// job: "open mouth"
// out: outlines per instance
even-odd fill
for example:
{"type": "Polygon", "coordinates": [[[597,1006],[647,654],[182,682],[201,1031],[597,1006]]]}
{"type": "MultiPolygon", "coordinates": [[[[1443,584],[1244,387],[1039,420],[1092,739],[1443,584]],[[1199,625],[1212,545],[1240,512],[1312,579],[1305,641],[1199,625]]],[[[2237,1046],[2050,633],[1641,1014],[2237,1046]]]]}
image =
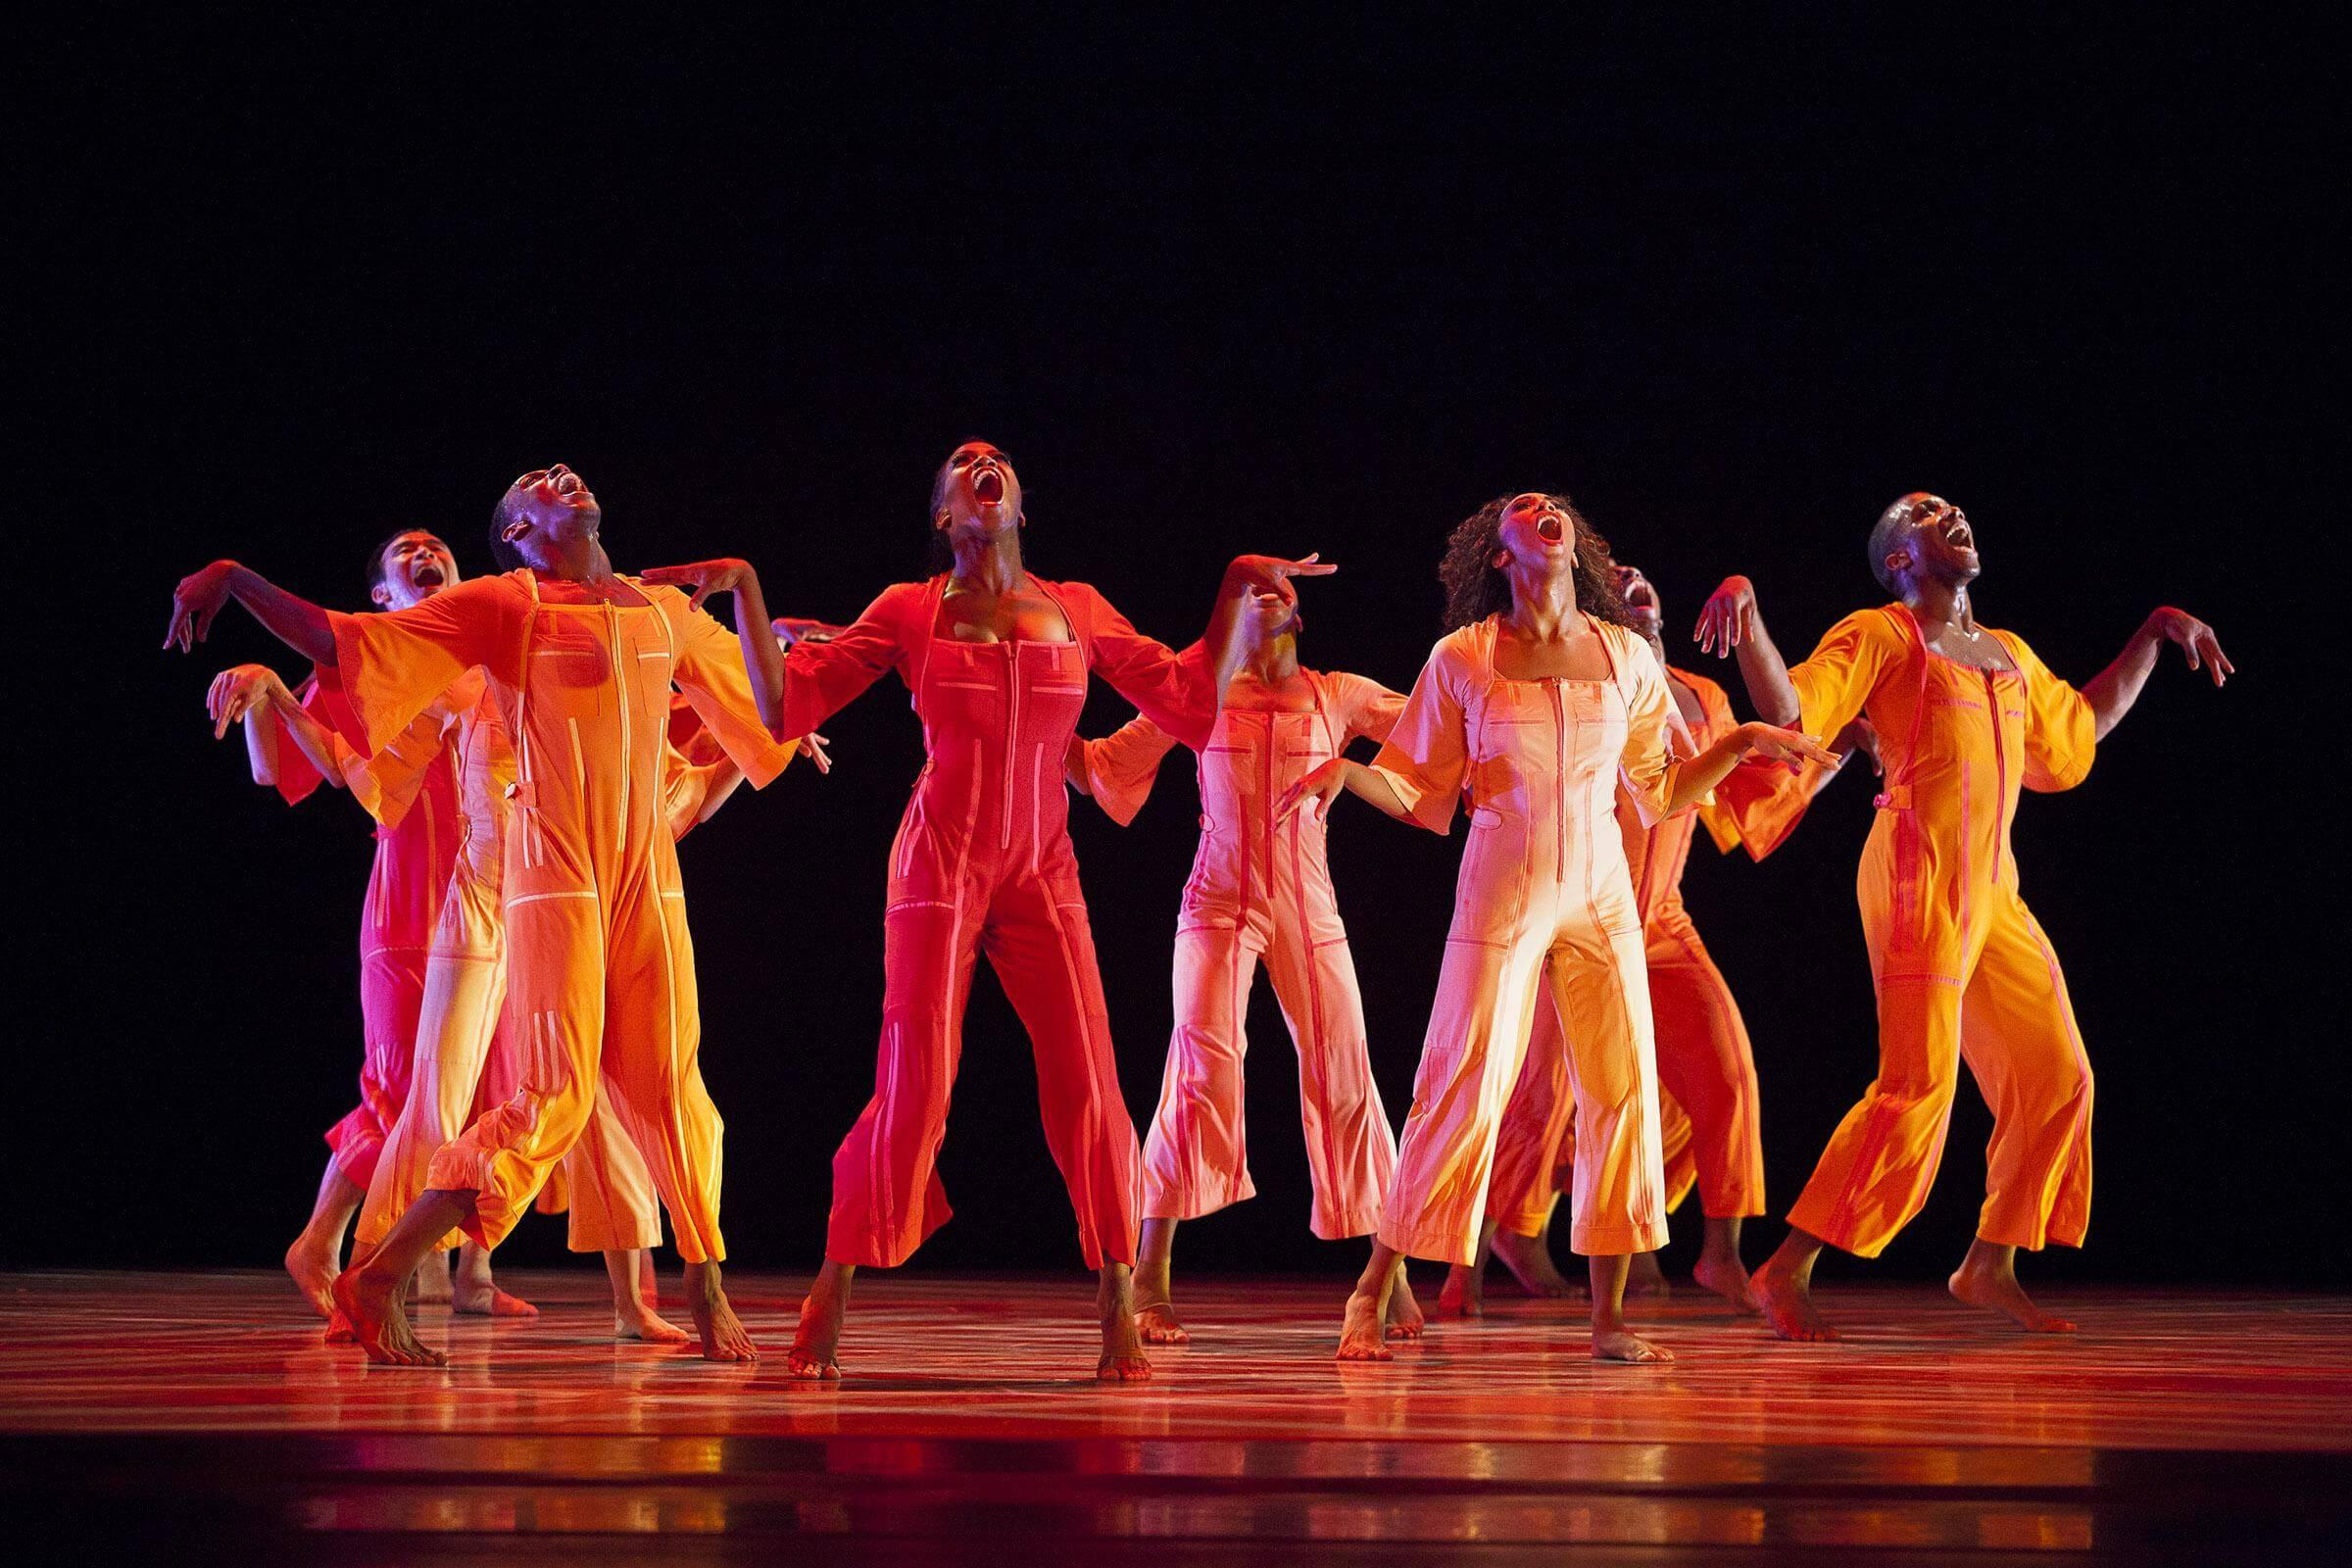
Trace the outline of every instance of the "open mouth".
{"type": "Polygon", "coordinates": [[[1946,544],[1957,549],[1975,550],[1973,531],[1967,521],[1961,520],[1948,525],[1945,531],[1946,544]]]}
{"type": "Polygon", "coordinates": [[[1655,592],[1644,578],[1636,577],[1627,584],[1622,596],[1624,605],[1630,610],[1653,611],[1656,607],[1655,592]]]}
{"type": "Polygon", "coordinates": [[[1005,483],[1003,473],[993,467],[978,470],[972,478],[971,487],[974,498],[982,506],[994,506],[1002,504],[1005,496],[1005,483]]]}
{"type": "Polygon", "coordinates": [[[1536,525],[1539,536],[1547,543],[1558,544],[1565,538],[1565,528],[1562,519],[1553,514],[1544,514],[1539,517],[1536,525]]]}
{"type": "Polygon", "coordinates": [[[427,562],[416,565],[412,572],[412,580],[417,588],[437,588],[446,582],[444,570],[435,563],[427,562]]]}

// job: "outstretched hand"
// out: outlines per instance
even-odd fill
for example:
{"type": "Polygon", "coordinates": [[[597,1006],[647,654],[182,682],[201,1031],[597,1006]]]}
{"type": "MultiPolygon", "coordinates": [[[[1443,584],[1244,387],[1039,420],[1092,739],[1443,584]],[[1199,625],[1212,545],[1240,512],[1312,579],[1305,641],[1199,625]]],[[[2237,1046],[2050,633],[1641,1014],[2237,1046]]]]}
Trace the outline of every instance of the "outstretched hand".
{"type": "Polygon", "coordinates": [[[1294,577],[1327,575],[1339,570],[1337,563],[1321,563],[1317,551],[1299,560],[1263,556],[1248,555],[1236,558],[1227,568],[1227,583],[1242,590],[1254,616],[1255,628],[1261,635],[1288,619],[1298,601],[1294,577]]]}
{"type": "Polygon", "coordinates": [[[183,652],[191,652],[196,644],[205,640],[214,620],[229,597],[230,578],[237,564],[222,559],[182,579],[174,591],[172,612],[162,647],[167,650],[176,646],[183,652]]]}
{"type": "Polygon", "coordinates": [[[799,745],[801,750],[821,774],[829,773],[833,764],[827,747],[830,741],[819,733],[812,732],[801,738],[799,745]]]}
{"type": "Polygon", "coordinates": [[[735,558],[720,558],[686,564],[649,568],[638,574],[645,582],[682,589],[689,592],[692,607],[700,610],[713,593],[731,593],[753,573],[748,562],[735,558]]]}
{"type": "Polygon", "coordinates": [[[1346,759],[1334,758],[1322,763],[1290,786],[1278,802],[1275,817],[1277,821],[1286,820],[1296,811],[1311,802],[1311,808],[1317,816],[1327,815],[1331,801],[1346,787],[1347,765],[1346,759]]]}
{"type": "Polygon", "coordinates": [[[2161,607],[2150,615],[2146,625],[2148,631],[2180,646],[2189,668],[2207,670],[2215,687],[2222,686],[2235,669],[2223,651],[2211,627],[2186,612],[2171,607],[2161,607]]]}
{"type": "Polygon", "coordinates": [[[1751,635],[1756,607],[1753,585],[1746,577],[1735,575],[1724,580],[1703,605],[1693,634],[1702,653],[1712,652],[1719,658],[1729,658],[1734,650],[1751,635]]]}
{"type": "Polygon", "coordinates": [[[248,663],[230,667],[217,676],[209,688],[206,701],[207,712],[213,721],[216,740],[223,738],[230,724],[247,720],[255,710],[269,706],[284,689],[281,678],[266,665],[248,663]]]}
{"type": "Polygon", "coordinates": [[[803,642],[814,644],[831,642],[845,631],[844,627],[809,618],[786,616],[776,616],[771,621],[771,628],[780,641],[787,646],[803,642]]]}
{"type": "Polygon", "coordinates": [[[1750,721],[1740,726],[1738,733],[1750,755],[1765,760],[1784,762],[1793,767],[1807,760],[1835,767],[1838,760],[1837,754],[1824,747],[1813,737],[1758,721],[1750,721]]]}

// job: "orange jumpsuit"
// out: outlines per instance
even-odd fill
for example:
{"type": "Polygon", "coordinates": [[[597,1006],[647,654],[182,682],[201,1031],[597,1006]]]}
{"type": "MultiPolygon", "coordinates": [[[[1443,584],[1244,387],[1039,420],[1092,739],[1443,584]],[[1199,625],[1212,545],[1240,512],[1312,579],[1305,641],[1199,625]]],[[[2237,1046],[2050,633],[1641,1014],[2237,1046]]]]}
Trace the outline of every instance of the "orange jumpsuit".
{"type": "Polygon", "coordinates": [[[1466,1265],[1477,1253],[1501,1116],[1524,1062],[1538,994],[1547,988],[1566,1024],[1566,1069],[1585,1123],[1576,1152],[1571,1247],[1590,1255],[1653,1250],[1666,1236],[1656,1071],[1641,920],[1612,806],[1621,776],[1643,821],[1661,818],[1675,768],[1666,746],[1674,702],[1647,644],[1628,629],[1593,621],[1613,668],[1608,680],[1510,679],[1494,671],[1494,616],[1440,640],[1375,764],[1419,824],[1445,833],[1466,788],[1472,819],[1437,998],[1379,1234],[1383,1244],[1408,1255],[1466,1265]]]}
{"type": "MultiPolygon", "coordinates": [[[[387,1140],[358,1220],[358,1240],[364,1247],[377,1244],[428,1184],[432,1156],[478,1116],[510,1100],[521,1084],[522,1062],[514,1048],[515,1032],[502,1026],[507,974],[502,854],[516,764],[514,748],[481,674],[475,669],[427,710],[446,715],[439,742],[456,760],[461,839],[429,953],[409,1097],[387,1140]]],[[[537,1198],[542,1213],[570,1208],[569,1247],[577,1252],[658,1247],[662,1230],[651,1169],[623,1131],[608,1099],[599,1095],[586,1133],[537,1198]]],[[[665,760],[665,814],[675,838],[691,825],[709,774],[673,751],[665,760]]],[[[388,747],[368,762],[380,790],[403,793],[404,775],[437,763],[440,753],[388,747]]]]}
{"type": "Polygon", "coordinates": [[[1979,1238],[1990,1244],[2038,1249],[2048,1241],[2080,1246],[2089,1210],[2092,1077],[2056,956],[2021,896],[2009,829],[2023,789],[2057,791],[2079,784],[2094,759],[2096,721],[2087,702],[2012,634],[1994,631],[2015,670],[1977,670],[1930,652],[1907,609],[1893,606],[1857,612],[1833,627],[1811,657],[1791,671],[1807,733],[1835,734],[1859,711],[1877,727],[1887,780],[1858,872],[1857,891],[1878,1001],[1881,1067],[1866,1097],[1844,1117],[1788,1219],[1792,1225],[1857,1255],[1876,1256],[1924,1203],[1942,1152],[1960,1060],[1965,1058],[1994,1115],[1979,1238]]]}
{"type": "MultiPolygon", "coordinates": [[[[1247,1004],[1254,969],[1263,958],[1299,1056],[1301,1110],[1313,1191],[1309,1229],[1324,1240],[1371,1233],[1395,1163],[1396,1146],[1369,1064],[1361,999],[1328,866],[1324,818],[1307,810],[1278,821],[1274,810],[1291,785],[1361,735],[1385,740],[1405,699],[1364,676],[1300,670],[1313,710],[1294,712],[1226,707],[1199,759],[1201,834],[1193,872],[1183,894],[1174,956],[1174,1023],[1157,1109],[1144,1151],[1144,1215],[1189,1220],[1255,1196],[1247,1161],[1243,1069],[1247,1004]]],[[[1141,717],[1083,749],[1091,793],[1123,825],[1138,811],[1174,738],[1141,717]]]]}
{"type": "Polygon", "coordinates": [[[509,955],[507,1010],[523,1063],[519,1089],[433,1156],[427,1185],[476,1195],[467,1235],[494,1248],[586,1131],[600,1091],[610,1098],[631,1142],[647,1155],[681,1256],[690,1263],[724,1258],[718,1220],[721,1123],[702,1082],[692,949],[662,790],[664,729],[673,679],[755,787],[770,782],[790,758],[760,727],[734,635],[672,589],[631,583],[645,606],[543,602],[535,576],[524,570],[460,583],[410,609],[379,615],[331,616],[342,680],[358,721],[371,740],[395,732],[470,667],[479,665],[517,754],[501,884],[509,955]]]}
{"type": "MultiPolygon", "coordinates": [[[[455,771],[437,753],[441,713],[428,713],[383,737],[387,749],[415,754],[424,761],[388,790],[379,781],[366,755],[338,738],[332,741],[343,784],[376,822],[373,859],[361,925],[361,993],[364,1047],[359,1104],[324,1134],[339,1171],[362,1189],[373,1180],[386,1139],[397,1122],[410,1089],[413,1048],[424,993],[428,950],[460,838],[455,771]]],[[[278,720],[269,718],[276,732],[277,789],[290,805],[308,798],[323,780],[278,720]]],[[[331,668],[305,686],[303,708],[332,727],[349,716],[331,668]]]]}
{"type": "MultiPolygon", "coordinates": [[[[1823,765],[1810,763],[1795,776],[1778,762],[1735,768],[1698,811],[1645,824],[1628,793],[1620,788],[1615,811],[1642,922],[1661,1088],[1662,1139],[1669,1211],[1696,1185],[1708,1217],[1743,1217],[1764,1213],[1758,1094],[1751,1049],[1736,1001],[1698,937],[1681,897],[1681,882],[1697,826],[1702,822],[1723,854],[1742,846],[1759,861],[1785,839],[1822,779],[1823,765]]],[[[1557,1018],[1544,1008],[1504,1119],[1490,1210],[1503,1227],[1529,1236],[1539,1232],[1575,1153],[1574,1105],[1559,1046],[1557,1018]]],[[[1691,756],[1723,739],[1737,726],[1722,687],[1696,674],[1670,668],[1667,675],[1696,696],[1704,714],[1698,729],[1678,739],[1679,755],[1691,756]]]]}
{"type": "Polygon", "coordinates": [[[984,950],[1032,1040],[1045,1132],[1071,1198],[1087,1266],[1135,1261],[1138,1146],[1121,1095],[1087,910],[1069,839],[1062,766],[1094,672],[1187,744],[1204,744],[1219,701],[1206,653],[1197,644],[1181,656],[1140,633],[1089,585],[1037,581],[1062,612],[1075,641],[965,642],[936,632],[947,577],[888,588],[848,630],[827,643],[798,643],[785,661],[785,711],[776,733],[804,736],[888,671],[898,670],[923,722],[927,756],[890,854],[885,925],[886,990],[874,1094],[836,1155],[826,1256],[835,1263],[897,1266],[951,1215],[936,1166],[960,1052],[961,1021],[976,957],[984,950]]]}

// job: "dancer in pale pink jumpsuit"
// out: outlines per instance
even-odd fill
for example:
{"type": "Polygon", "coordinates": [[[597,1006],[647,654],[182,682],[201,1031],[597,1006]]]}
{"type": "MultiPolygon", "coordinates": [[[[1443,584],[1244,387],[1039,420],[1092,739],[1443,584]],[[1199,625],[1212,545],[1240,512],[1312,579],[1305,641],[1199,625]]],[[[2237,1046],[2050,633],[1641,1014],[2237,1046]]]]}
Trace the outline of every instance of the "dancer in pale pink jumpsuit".
{"type": "MultiPolygon", "coordinates": [[[[1738,1005],[1682,902],[1681,881],[1697,829],[1702,823],[1722,853],[1743,847],[1759,861],[1785,841],[1811,799],[1838,770],[1807,761],[1795,772],[1777,762],[1737,767],[1696,812],[1643,823],[1634,799],[1621,787],[1615,808],[1643,930],[1660,1080],[1662,1143],[1669,1213],[1695,1187],[1700,1190],[1705,1233],[1695,1281],[1748,1311],[1755,1309],[1738,1246],[1742,1218],[1764,1212],[1759,1099],[1750,1045],[1738,1005]]],[[[1539,1295],[1562,1294],[1567,1287],[1549,1259],[1546,1243],[1555,1199],[1573,1164],[1575,1108],[1552,1008],[1540,1007],[1525,1065],[1504,1114],[1488,1203],[1493,1252],[1539,1295]]],[[[1665,664],[1657,590],[1638,569],[1619,566],[1616,580],[1630,620],[1665,670],[1678,712],[1671,732],[1674,756],[1690,758],[1736,728],[1727,696],[1713,681],[1665,664]]],[[[1453,1269],[1440,1298],[1440,1316],[1478,1315],[1478,1263],[1453,1269]]],[[[1653,1252],[1636,1258],[1628,1294],[1666,1294],[1653,1252]]],[[[1867,722],[1857,720],[1830,744],[1840,759],[1873,742],[1867,722]]]]}
{"type": "MultiPolygon", "coordinates": [[[[1263,959],[1298,1054],[1302,1120],[1313,1189],[1310,1231],[1326,1241],[1370,1234],[1395,1161],[1395,1141],[1370,1069],[1361,999],[1330,874],[1322,816],[1313,812],[1275,817],[1283,791],[1358,736],[1384,740],[1405,698],[1359,674],[1306,670],[1297,662],[1298,618],[1258,648],[1231,685],[1207,745],[1198,749],[1201,836],[1177,924],[1173,980],[1175,1017],[1157,1110],[1145,1144],[1142,1254],[1138,1267],[1137,1319],[1146,1343],[1189,1343],[1169,1295],[1175,1225],[1254,1196],[1244,1134],[1245,1017],[1254,970],[1263,959]]],[[[1133,820],[1176,738],[1140,716],[1109,736],[1071,749],[1071,783],[1123,825],[1133,820]]],[[[1407,1289],[1391,1298],[1391,1333],[1417,1334],[1422,1317],[1407,1289]]]]}
{"type": "Polygon", "coordinates": [[[1437,998],[1374,1255],[1346,1309],[1340,1357],[1389,1360],[1383,1330],[1387,1298],[1407,1255],[1466,1264],[1477,1252],[1499,1118],[1522,1065],[1537,992],[1547,987],[1565,1026],[1570,1078],[1584,1122],[1578,1146],[1571,1245],[1591,1259],[1593,1357],[1656,1363],[1672,1357],[1627,1328],[1622,1299],[1630,1253],[1655,1249],[1665,1237],[1656,1079],[1642,932],[1613,808],[1621,777],[1645,822],[1694,805],[1745,756],[1831,758],[1801,735],[1746,724],[1688,761],[1672,761],[1666,743],[1674,703],[1656,659],[1624,622],[1605,547],[1563,497],[1527,493],[1495,501],[1455,528],[1443,570],[1456,630],[1438,643],[1379,759],[1369,766],[1335,759],[1291,791],[1293,806],[1349,789],[1397,818],[1445,832],[1466,789],[1473,821],[1437,998]]]}
{"type": "Polygon", "coordinates": [[[989,443],[959,446],[935,477],[930,521],[953,569],[886,590],[849,629],[780,654],[756,574],[737,559],[653,571],[648,580],[734,594],[746,663],[771,735],[799,737],[894,668],[911,691],[929,754],[891,852],[885,918],[886,991],[874,1095],[836,1155],[825,1263],[804,1310],[790,1364],[797,1377],[838,1377],[837,1345],[856,1267],[901,1264],[951,1213],[935,1169],[960,1049],[961,1019],[976,956],[985,951],[1032,1039],[1046,1133],[1077,1212],[1081,1251],[1100,1275],[1101,1377],[1121,1382],[1150,1376],[1131,1308],[1139,1152],[1119,1089],[1087,911],[1067,832],[1063,761],[1093,672],[1185,742],[1204,744],[1225,683],[1249,646],[1290,612],[1290,575],[1333,568],[1245,556],[1229,569],[1208,636],[1180,656],[1139,632],[1090,586],[1034,579],[1020,562],[1021,491],[1010,463],[989,443]]]}

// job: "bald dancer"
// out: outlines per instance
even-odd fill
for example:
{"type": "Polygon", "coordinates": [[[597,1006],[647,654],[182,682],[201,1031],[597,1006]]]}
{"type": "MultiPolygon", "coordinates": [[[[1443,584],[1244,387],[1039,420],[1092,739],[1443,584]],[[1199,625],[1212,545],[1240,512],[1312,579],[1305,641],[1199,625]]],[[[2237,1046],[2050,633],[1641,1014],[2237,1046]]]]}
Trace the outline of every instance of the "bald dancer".
{"type": "Polygon", "coordinates": [[[1701,649],[1737,657],[1749,696],[1765,719],[1834,734],[1861,712],[1877,729],[1886,781],[1856,882],[1879,1007],[1879,1077],[1838,1127],[1789,1216],[1790,1234],[1752,1282],[1773,1332],[1798,1342],[1837,1339],[1810,1298],[1811,1269],[1825,1246],[1873,1258],[1922,1207],[1939,1162],[1961,1061],[1965,1059],[1994,1116],[1978,1236],[1948,1285],[1953,1296],[2037,1332],[2070,1332],[2075,1325],[2036,1306],[2015,1277],[2016,1250],[2082,1244],[2090,1207],[2092,1077],[2056,955],[2022,897],[2010,828],[2023,791],[2069,790],[2087,774],[2097,745],[2131,710],[2168,641],[2219,687],[2233,670],[2210,627],[2179,609],[2156,609],[2106,669],[2079,691],[2048,670],[2020,636],[1980,625],[1970,596],[1983,567],[1972,524],[1961,509],[1931,493],[1910,493],[1886,508],[1868,534],[1868,564],[1892,603],[1847,615],[1791,670],[1769,638],[1747,578],[1729,577],[1705,605],[1695,635],[1701,649]]]}

